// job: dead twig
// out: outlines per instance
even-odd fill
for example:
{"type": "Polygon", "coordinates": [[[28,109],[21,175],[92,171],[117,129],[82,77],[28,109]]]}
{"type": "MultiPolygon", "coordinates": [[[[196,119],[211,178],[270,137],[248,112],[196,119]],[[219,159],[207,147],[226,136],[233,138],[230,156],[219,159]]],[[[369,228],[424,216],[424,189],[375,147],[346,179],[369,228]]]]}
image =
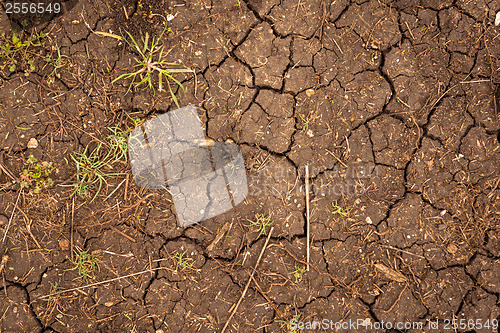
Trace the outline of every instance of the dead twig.
{"type": "Polygon", "coordinates": [[[475,83],[490,82],[490,80],[482,79],[484,80],[478,80],[464,81],[458,82],[461,84],[468,84],[475,83]]]}
{"type": "Polygon", "coordinates": [[[238,301],[234,307],[232,311],[221,332],[222,333],[224,333],[242,301],[245,296],[251,282],[253,278],[255,272],[258,266],[272,234],[274,227],[272,227],[261,251],[256,263],[253,269],[249,279],[238,301]]]}
{"type": "Polygon", "coordinates": [[[17,210],[22,213],[25,219],[25,221],[26,229],[28,233],[34,241],[40,250],[42,248],[31,231],[31,226],[32,220],[30,220],[26,213],[19,207],[17,207],[17,210]]]}
{"type": "Polygon", "coordinates": [[[348,168],[348,166],[336,156],[331,151],[327,149],[324,150],[328,151],[326,152],[332,156],[340,163],[346,168],[348,168]]]}
{"type": "Polygon", "coordinates": [[[257,282],[254,277],[251,277],[251,278],[255,284],[255,285],[257,289],[260,293],[268,302],[273,308],[276,312],[280,318],[284,318],[283,314],[281,312],[276,306],[274,302],[267,296],[267,293],[265,293],[257,282]]]}
{"type": "Polygon", "coordinates": [[[136,203],[135,204],[124,209],[121,213],[123,214],[125,212],[134,208],[136,208],[144,201],[148,198],[155,195],[155,193],[150,193],[141,199],[136,203]]]}
{"type": "Polygon", "coordinates": [[[306,206],[306,223],[307,227],[306,250],[307,271],[311,270],[310,269],[310,208],[309,187],[309,170],[308,165],[306,165],[305,172],[306,172],[305,179],[305,184],[306,206]]]}
{"type": "Polygon", "coordinates": [[[74,229],[74,208],[75,200],[73,196],[72,205],[72,213],[71,217],[70,236],[70,249],[71,259],[73,260],[74,255],[73,251],[74,247],[74,241],[73,237],[74,229]]]}
{"type": "Polygon", "coordinates": [[[112,226],[111,229],[112,229],[124,237],[133,242],[136,243],[136,240],[130,236],[116,228],[117,227],[112,226]]]}
{"type": "Polygon", "coordinates": [[[14,215],[15,211],[17,207],[18,201],[22,192],[23,188],[22,187],[19,191],[14,207],[12,212],[6,229],[4,235],[2,242],[4,243],[8,232],[14,215]]]}
{"type": "Polygon", "coordinates": [[[127,196],[129,181],[129,174],[127,174],[126,177],[125,189],[124,196],[124,201],[127,201],[127,196]]]}
{"type": "Polygon", "coordinates": [[[401,252],[406,254],[415,256],[420,258],[425,259],[425,257],[417,254],[394,247],[387,245],[380,245],[383,247],[393,250],[401,252]]]}
{"type": "MultiPolygon", "coordinates": [[[[4,160],[3,159],[3,153],[1,153],[0,156],[0,170],[8,176],[13,180],[15,181],[16,179],[8,169],[3,164],[4,160]]],[[[0,173],[1,175],[1,172],[0,173]]]]}
{"type": "Polygon", "coordinates": [[[122,5],[126,19],[129,20],[129,18],[128,13],[124,5],[123,7],[122,5]]]}
{"type": "Polygon", "coordinates": [[[229,223],[228,221],[220,230],[219,232],[212,243],[207,247],[207,252],[210,254],[214,248],[220,241],[226,233],[227,232],[232,228],[233,222],[229,223]]]}
{"type": "Polygon", "coordinates": [[[32,221],[31,219],[28,225],[28,221],[26,221],[26,228],[29,234],[39,249],[41,250],[42,248],[33,234],[31,230],[31,225],[32,221]]]}
{"type": "Polygon", "coordinates": [[[440,100],[444,97],[453,89],[457,86],[459,85],[457,84],[454,85],[448,89],[441,95],[436,100],[432,105],[430,108],[430,111],[432,111],[437,104],[438,104],[440,100]]]}
{"type": "Polygon", "coordinates": [[[120,188],[120,186],[126,181],[127,181],[128,178],[126,178],[121,182],[120,182],[118,186],[103,200],[106,201],[120,188]]]}
{"type": "Polygon", "coordinates": [[[408,22],[405,21],[405,23],[412,38],[412,40],[416,40],[415,39],[410,27],[409,28],[408,22]]]}
{"type": "Polygon", "coordinates": [[[163,269],[169,269],[165,267],[157,267],[155,268],[154,268],[138,272],[124,276],[122,276],[115,278],[95,283],[82,286],[68,289],[57,292],[42,296],[41,296],[36,299],[41,299],[55,296],[64,293],[81,290],[83,289],[92,287],[104,284],[123,279],[130,277],[139,275],[153,271],[163,269]]]}
{"type": "Polygon", "coordinates": [[[391,312],[396,305],[400,300],[402,296],[402,295],[406,289],[408,285],[409,284],[405,284],[404,288],[403,288],[398,297],[388,310],[380,310],[385,313],[391,312]]]}
{"type": "MultiPolygon", "coordinates": [[[[339,285],[343,287],[352,291],[352,289],[349,284],[348,286],[342,281],[335,277],[331,274],[326,272],[321,271],[319,268],[314,265],[311,264],[310,267],[314,269],[319,275],[325,275],[327,276],[339,285]]],[[[270,247],[273,246],[280,248],[293,258],[296,262],[304,264],[308,264],[305,261],[298,258],[288,249],[281,243],[279,244],[271,244],[270,247]]]]}

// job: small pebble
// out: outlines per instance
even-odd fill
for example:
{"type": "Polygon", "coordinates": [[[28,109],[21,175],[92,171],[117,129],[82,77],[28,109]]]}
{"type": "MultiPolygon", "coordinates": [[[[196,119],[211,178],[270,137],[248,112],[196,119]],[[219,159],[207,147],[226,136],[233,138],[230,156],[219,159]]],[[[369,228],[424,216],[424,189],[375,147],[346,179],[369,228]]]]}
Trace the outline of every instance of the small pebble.
{"type": "Polygon", "coordinates": [[[31,138],[28,143],[27,146],[27,148],[34,149],[38,147],[38,140],[37,142],[36,138],[31,138]]]}
{"type": "Polygon", "coordinates": [[[0,226],[6,224],[8,222],[8,218],[6,216],[2,215],[0,215],[0,226]]]}
{"type": "Polygon", "coordinates": [[[458,247],[457,246],[453,244],[449,244],[447,248],[448,252],[453,255],[454,254],[458,251],[458,247]]]}
{"type": "Polygon", "coordinates": [[[498,12],[497,12],[495,20],[495,26],[499,26],[500,24],[500,11],[498,12]]]}
{"type": "Polygon", "coordinates": [[[62,240],[59,240],[59,246],[61,250],[66,251],[69,249],[69,245],[70,245],[68,241],[64,239],[60,239],[62,240]]]}

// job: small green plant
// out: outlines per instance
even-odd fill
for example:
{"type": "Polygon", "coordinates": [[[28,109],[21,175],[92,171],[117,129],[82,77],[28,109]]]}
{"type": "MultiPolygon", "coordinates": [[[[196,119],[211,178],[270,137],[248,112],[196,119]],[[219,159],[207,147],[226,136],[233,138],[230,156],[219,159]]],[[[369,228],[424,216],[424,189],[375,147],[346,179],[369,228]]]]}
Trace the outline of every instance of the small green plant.
{"type": "Polygon", "coordinates": [[[26,163],[27,167],[25,168],[20,176],[21,180],[21,188],[32,188],[33,193],[38,193],[44,188],[46,188],[53,184],[52,178],[50,177],[52,172],[54,169],[51,162],[44,162],[46,161],[39,162],[37,158],[30,154],[26,163]]]}
{"type": "MultiPolygon", "coordinates": [[[[119,126],[106,127],[112,133],[106,137],[106,139],[110,147],[111,159],[113,163],[119,160],[128,161],[128,134],[144,121],[131,117],[127,112],[128,121],[125,129],[123,129],[119,126]]],[[[137,134],[142,136],[142,133],[137,134]]]]}
{"type": "Polygon", "coordinates": [[[122,129],[118,126],[114,126],[112,127],[108,127],[108,130],[112,133],[106,137],[111,147],[112,156],[114,161],[122,159],[126,161],[128,160],[128,144],[127,137],[132,128],[129,128],[125,130],[122,129]]]}
{"type": "Polygon", "coordinates": [[[295,283],[299,283],[300,282],[302,278],[302,274],[306,272],[306,268],[302,267],[300,263],[295,262],[295,270],[289,273],[295,277],[295,283]]]}
{"type": "Polygon", "coordinates": [[[230,167],[231,173],[230,175],[233,176],[235,172],[235,171],[240,170],[240,166],[239,165],[234,163],[234,161],[231,161],[228,165],[229,169],[230,167]]]}
{"type": "Polygon", "coordinates": [[[133,118],[127,114],[129,119],[124,130],[119,125],[106,128],[111,132],[106,138],[106,142],[102,141],[91,151],[87,145],[83,152],[74,152],[70,155],[71,159],[75,162],[77,171],[76,175],[77,180],[74,184],[68,185],[59,185],[62,186],[70,186],[75,187],[75,193],[86,197],[91,187],[97,187],[97,191],[93,197],[92,201],[97,197],[103,186],[108,184],[108,178],[123,175],[126,173],[112,172],[117,162],[128,160],[128,134],[135,128],[143,122],[141,120],[133,118]]]}
{"type": "Polygon", "coordinates": [[[46,315],[53,312],[56,306],[61,306],[60,302],[59,301],[60,296],[61,295],[57,294],[59,290],[57,281],[55,284],[49,283],[51,284],[50,295],[45,298],[42,299],[47,302],[44,306],[44,304],[39,304],[39,308],[46,311],[44,311],[46,315]]]}
{"type": "Polygon", "coordinates": [[[24,71],[25,76],[29,76],[29,74],[35,70],[35,61],[36,57],[40,56],[38,47],[45,47],[45,42],[44,40],[47,35],[43,32],[31,34],[26,38],[24,38],[24,33],[18,33],[14,31],[10,36],[4,33],[0,34],[0,70],[4,70],[6,68],[11,72],[18,70],[24,71]]]}
{"type": "Polygon", "coordinates": [[[98,144],[93,150],[89,152],[89,147],[88,145],[82,153],[77,152],[73,152],[70,156],[76,164],[77,172],[77,182],[70,186],[76,186],[75,192],[83,196],[87,196],[89,188],[95,184],[98,188],[92,200],[93,201],[97,196],[105,183],[107,186],[107,178],[115,176],[122,175],[123,173],[110,172],[106,171],[112,169],[113,157],[113,153],[110,149],[105,156],[101,157],[101,152],[102,144],[98,144]]]}
{"type": "Polygon", "coordinates": [[[57,293],[59,291],[58,284],[56,281],[55,284],[50,283],[51,285],[51,290],[50,292],[51,296],[49,296],[46,300],[48,303],[48,308],[50,308],[55,305],[57,302],[58,304],[57,300],[59,296],[57,293]]]}
{"type": "Polygon", "coordinates": [[[300,114],[299,115],[299,116],[301,119],[303,123],[302,126],[302,130],[300,131],[304,132],[308,130],[309,124],[311,120],[309,117],[303,118],[305,117],[300,114]]]}
{"type": "Polygon", "coordinates": [[[149,88],[155,92],[155,86],[153,83],[153,78],[155,71],[158,75],[158,87],[159,91],[163,91],[163,80],[165,80],[173,100],[178,107],[180,106],[172,88],[171,81],[178,85],[185,94],[184,88],[180,81],[173,77],[173,73],[186,73],[192,71],[184,68],[171,68],[171,66],[177,66],[177,64],[165,61],[164,58],[164,46],[159,46],[160,41],[167,29],[166,26],[158,38],[153,36],[150,42],[150,37],[148,33],[141,36],[142,48],[139,44],[128,31],[124,31],[128,37],[124,36],[126,42],[140,57],[134,58],[136,62],[134,66],[137,70],[132,72],[123,74],[114,79],[113,83],[122,79],[131,79],[131,82],[127,90],[126,95],[132,87],[138,88],[144,84],[144,89],[149,88]]]}
{"type": "Polygon", "coordinates": [[[256,214],[255,216],[255,220],[246,219],[251,223],[247,226],[256,228],[259,233],[256,239],[260,238],[262,234],[267,235],[266,228],[272,224],[271,218],[273,213],[274,212],[269,212],[267,215],[263,213],[261,214],[256,214]]]}
{"type": "Polygon", "coordinates": [[[176,266],[176,270],[181,269],[181,271],[183,271],[187,269],[190,270],[200,273],[202,271],[201,270],[194,267],[194,263],[195,263],[194,259],[185,257],[187,251],[186,249],[183,253],[175,252],[171,257],[175,262],[176,266]]]}
{"type": "Polygon", "coordinates": [[[46,55],[44,59],[47,63],[48,64],[54,68],[48,76],[48,83],[52,83],[54,79],[54,77],[60,78],[60,74],[56,71],[61,68],[62,68],[67,65],[69,57],[66,55],[62,55],[59,47],[56,42],[54,49],[56,52],[57,57],[52,57],[52,54],[50,54],[46,55]]]}
{"type": "Polygon", "coordinates": [[[76,246],[74,250],[74,259],[70,259],[74,267],[66,270],[68,271],[77,270],[79,276],[77,277],[86,282],[90,281],[94,276],[95,270],[100,270],[99,265],[99,254],[90,253],[89,250],[84,250],[77,246],[76,246]]]}
{"type": "Polygon", "coordinates": [[[296,324],[295,325],[299,323],[301,316],[301,314],[295,314],[290,321],[282,320],[276,320],[274,321],[280,324],[280,328],[285,329],[286,327],[287,332],[290,333],[294,333],[299,332],[298,330],[290,328],[292,324],[296,324]]]}
{"type": "MultiPolygon", "coordinates": [[[[332,214],[334,215],[338,215],[344,217],[348,216],[349,214],[349,210],[344,209],[337,204],[337,201],[333,201],[332,204],[333,209],[332,214]]],[[[334,221],[337,222],[339,220],[334,218],[334,221]]]]}

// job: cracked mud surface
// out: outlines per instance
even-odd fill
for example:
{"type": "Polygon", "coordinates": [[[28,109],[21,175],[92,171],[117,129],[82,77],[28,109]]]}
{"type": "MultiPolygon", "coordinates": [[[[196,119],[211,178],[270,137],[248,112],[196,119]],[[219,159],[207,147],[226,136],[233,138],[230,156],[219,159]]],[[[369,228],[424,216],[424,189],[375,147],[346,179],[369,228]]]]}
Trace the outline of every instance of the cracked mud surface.
{"type": "MultiPolygon", "coordinates": [[[[22,72],[2,73],[0,80],[0,206],[2,238],[19,191],[18,177],[29,154],[56,165],[55,185],[36,194],[23,192],[1,253],[9,254],[0,288],[0,331],[9,332],[220,332],[244,288],[265,240],[248,224],[259,214],[271,214],[275,230],[250,288],[228,328],[231,332],[287,332],[284,323],[299,315],[302,320],[421,322],[449,319],[500,319],[500,29],[492,24],[500,1],[393,1],[247,0],[170,2],[101,0],[90,2],[81,0],[70,12],[43,26],[71,60],[50,86],[46,83],[47,70],[36,71],[25,77],[22,72]],[[119,171],[129,174],[112,179],[95,200],[71,195],[73,189],[59,186],[74,182],[76,169],[68,156],[107,137],[107,127],[126,123],[126,113],[144,120],[176,108],[168,93],[139,90],[125,95],[127,85],[110,82],[133,65],[133,54],[118,40],[98,35],[91,31],[117,32],[124,28],[138,38],[140,29],[158,35],[167,14],[169,31],[165,42],[169,60],[195,70],[196,75],[179,75],[187,94],[177,93],[182,105],[196,104],[207,136],[216,141],[232,140],[241,146],[250,187],[247,199],[233,210],[190,227],[178,228],[173,203],[164,192],[140,190],[133,184],[128,163],[122,163],[119,171]],[[74,220],[74,245],[99,253],[99,267],[90,283],[108,280],[142,271],[150,271],[94,287],[62,294],[48,300],[39,298],[52,292],[84,285],[72,268],[67,243],[74,220]],[[311,270],[298,276],[291,273],[304,265],[306,246],[304,171],[307,164],[311,175],[311,270]],[[194,260],[194,270],[180,270],[170,256],[178,250],[194,260]],[[26,148],[31,137],[39,140],[37,149],[26,148]]],[[[398,332],[423,332],[416,328],[398,332]]]]}

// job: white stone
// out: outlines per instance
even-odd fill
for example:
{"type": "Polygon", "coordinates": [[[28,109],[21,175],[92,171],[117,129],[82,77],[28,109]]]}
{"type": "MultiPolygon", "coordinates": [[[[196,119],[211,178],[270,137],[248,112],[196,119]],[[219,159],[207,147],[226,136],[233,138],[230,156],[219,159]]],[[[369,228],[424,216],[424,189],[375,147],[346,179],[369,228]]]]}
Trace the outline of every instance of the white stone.
{"type": "Polygon", "coordinates": [[[38,147],[38,140],[37,142],[36,138],[31,138],[28,143],[27,146],[29,148],[34,149],[38,147]]]}

